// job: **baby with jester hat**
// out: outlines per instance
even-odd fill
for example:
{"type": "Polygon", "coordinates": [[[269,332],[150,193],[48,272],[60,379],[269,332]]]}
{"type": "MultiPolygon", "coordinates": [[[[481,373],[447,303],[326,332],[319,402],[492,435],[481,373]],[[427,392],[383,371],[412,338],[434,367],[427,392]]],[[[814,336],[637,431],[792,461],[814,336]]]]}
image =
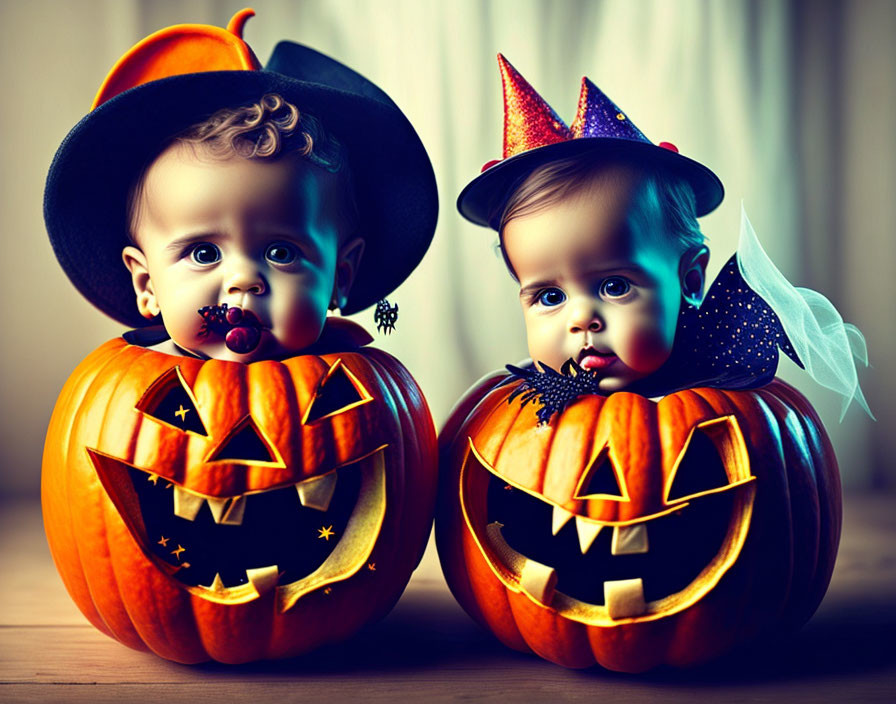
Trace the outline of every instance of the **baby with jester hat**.
{"type": "Polygon", "coordinates": [[[584,77],[577,113],[569,128],[503,56],[498,56],[505,99],[504,159],[488,163],[458,197],[458,209],[466,219],[498,231],[500,251],[511,275],[518,283],[532,364],[510,370],[533,383],[545,369],[579,376],[598,394],[627,390],[654,396],[696,386],[753,389],[773,379],[780,348],[822,383],[863,404],[851,352],[864,356],[862,337],[820,294],[794,289],[767,259],[744,216],[741,245],[707,293],[705,283],[709,253],[697,219],[718,207],[725,193],[719,179],[707,167],[679,153],[673,143],[652,144],[619,107],[584,77]],[[821,319],[833,321],[822,332],[821,319]]]}

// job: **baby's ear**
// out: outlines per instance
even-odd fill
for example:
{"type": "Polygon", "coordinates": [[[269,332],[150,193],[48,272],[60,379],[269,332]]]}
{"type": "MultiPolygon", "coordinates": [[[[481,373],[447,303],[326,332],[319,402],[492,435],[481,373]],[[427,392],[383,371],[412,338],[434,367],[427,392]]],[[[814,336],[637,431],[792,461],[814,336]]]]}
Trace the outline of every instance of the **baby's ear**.
{"type": "Polygon", "coordinates": [[[364,239],[355,238],[342,245],[338,251],[334,281],[333,293],[330,308],[344,308],[349,292],[359,268],[365,245],[364,239]]]}
{"type": "Polygon", "coordinates": [[[679,278],[682,296],[691,305],[698,307],[703,300],[706,270],[709,261],[710,251],[704,244],[688,248],[681,256],[679,266],[679,278]]]}
{"type": "Polygon", "coordinates": [[[125,265],[131,273],[132,283],[136,296],[136,302],[139,312],[144,318],[151,319],[161,312],[154,292],[154,288],[149,274],[147,262],[144,253],[136,247],[126,246],[122,251],[122,258],[125,265]]]}

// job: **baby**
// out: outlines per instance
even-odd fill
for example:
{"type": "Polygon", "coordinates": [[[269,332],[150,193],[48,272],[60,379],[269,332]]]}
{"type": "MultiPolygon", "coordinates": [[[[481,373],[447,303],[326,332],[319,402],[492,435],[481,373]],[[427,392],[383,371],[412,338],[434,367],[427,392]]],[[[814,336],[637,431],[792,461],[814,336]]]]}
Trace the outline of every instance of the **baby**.
{"type": "Polygon", "coordinates": [[[505,159],[490,163],[462,193],[457,203],[464,217],[498,230],[501,251],[511,275],[518,281],[530,355],[537,367],[558,370],[570,359],[593,375],[602,394],[621,390],[659,370],[670,357],[683,303],[697,307],[702,302],[709,252],[696,219],[721,202],[722,185],[708,169],[678,154],[672,144],[653,145],[601,91],[585,78],[576,119],[569,129],[502,55],[499,59],[505,95],[505,159]]]}
{"type": "MultiPolygon", "coordinates": [[[[729,260],[703,300],[709,252],[696,219],[716,209],[725,194],[721,182],[706,166],[684,156],[670,143],[653,144],[633,125],[624,112],[585,77],[576,116],[569,128],[505,58],[499,55],[505,103],[504,159],[488,163],[458,197],[458,209],[469,221],[497,229],[503,260],[518,284],[532,364],[508,369],[535,389],[553,389],[554,397],[571,399],[582,392],[608,394],[625,389],[653,397],[690,387],[755,388],[771,381],[777,368],[779,348],[819,382],[863,403],[852,354],[864,358],[862,334],[844,322],[826,298],[806,289],[794,289],[764,254],[745,218],[738,253],[729,260]]],[[[461,411],[495,380],[488,376],[460,404],[461,411]]],[[[539,418],[543,421],[563,404],[546,406],[539,418]]]]}
{"type": "Polygon", "coordinates": [[[343,308],[364,251],[364,241],[356,235],[358,226],[356,208],[342,148],[323,131],[318,121],[272,93],[252,106],[223,110],[177,136],[146,169],[133,188],[128,217],[133,244],[123,248],[122,257],[132,276],[138,310],[149,320],[160,314],[171,340],[153,346],[160,351],[244,362],[290,357],[318,341],[329,309],[343,308]]]}
{"type": "Polygon", "coordinates": [[[101,87],[90,113],[72,130],[57,153],[47,181],[44,214],[55,253],[72,282],[89,301],[120,322],[137,329],[124,334],[126,341],[166,353],[249,363],[370,342],[369,335],[351,322],[327,317],[328,309],[350,314],[367,308],[393,291],[420,262],[432,238],[437,214],[437,194],[432,166],[416,132],[396,105],[379,87],[346,66],[305,46],[281,41],[263,69],[241,35],[252,10],[242,10],[225,29],[204,25],[176,25],[142,40],[117,63],[101,87]]]}
{"type": "Polygon", "coordinates": [[[500,229],[501,247],[508,267],[520,285],[520,295],[530,354],[535,362],[557,370],[570,358],[599,377],[598,389],[607,393],[619,390],[658,370],[670,356],[682,300],[695,306],[701,302],[709,253],[696,221],[693,193],[687,183],[638,166],[604,161],[587,154],[539,166],[512,194],[502,215],[500,229]]]}

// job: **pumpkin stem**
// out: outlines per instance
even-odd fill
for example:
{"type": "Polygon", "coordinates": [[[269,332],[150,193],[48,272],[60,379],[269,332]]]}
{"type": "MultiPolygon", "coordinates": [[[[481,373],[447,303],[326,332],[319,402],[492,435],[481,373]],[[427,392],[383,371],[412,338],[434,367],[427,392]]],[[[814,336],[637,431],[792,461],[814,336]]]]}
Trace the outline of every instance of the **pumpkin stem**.
{"type": "Polygon", "coordinates": [[[244,27],[249,18],[255,16],[255,9],[245,8],[236,13],[231,19],[227,26],[227,31],[233,34],[242,40],[244,27]]]}

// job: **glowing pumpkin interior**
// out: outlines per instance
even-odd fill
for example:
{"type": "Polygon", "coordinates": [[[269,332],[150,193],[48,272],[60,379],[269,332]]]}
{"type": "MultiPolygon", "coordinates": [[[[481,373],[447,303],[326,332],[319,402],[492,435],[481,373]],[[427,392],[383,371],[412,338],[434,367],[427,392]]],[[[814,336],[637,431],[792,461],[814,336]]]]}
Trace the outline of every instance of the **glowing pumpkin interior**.
{"type": "Polygon", "coordinates": [[[556,438],[552,447],[541,447],[538,432],[528,433],[525,440],[477,447],[473,437],[468,438],[470,449],[461,471],[461,503],[465,522],[493,573],[511,590],[522,592],[536,603],[583,624],[603,626],[663,618],[691,606],[711,590],[735,562],[747,536],[755,494],[755,482],[742,432],[733,415],[698,423],[690,429],[673,463],[640,451],[635,440],[618,433],[597,441],[582,461],[580,448],[587,442],[556,438]],[[536,489],[535,466],[539,457],[552,466],[572,465],[568,472],[552,472],[549,465],[544,484],[536,489]],[[567,481],[552,481],[549,477],[567,477],[567,481]]]}
{"type": "Polygon", "coordinates": [[[379,535],[386,509],[385,444],[377,441],[377,425],[359,414],[378,402],[341,360],[336,360],[322,377],[306,409],[299,409],[301,442],[305,455],[319,458],[316,464],[286,457],[295,451],[279,449],[276,434],[283,434],[282,416],[271,413],[272,418],[232,417],[221,397],[197,398],[178,366],[168,370],[149,387],[132,409],[142,417],[126,454],[136,461],[124,462],[124,448],[86,448],[99,478],[137,544],[149,560],[193,594],[216,603],[244,604],[275,588],[279,610],[288,610],[303,594],[353,575],[367,562],[379,535]],[[335,452],[323,446],[319,438],[338,424],[343,440],[335,452]],[[371,432],[345,432],[359,424],[371,432]]]}

